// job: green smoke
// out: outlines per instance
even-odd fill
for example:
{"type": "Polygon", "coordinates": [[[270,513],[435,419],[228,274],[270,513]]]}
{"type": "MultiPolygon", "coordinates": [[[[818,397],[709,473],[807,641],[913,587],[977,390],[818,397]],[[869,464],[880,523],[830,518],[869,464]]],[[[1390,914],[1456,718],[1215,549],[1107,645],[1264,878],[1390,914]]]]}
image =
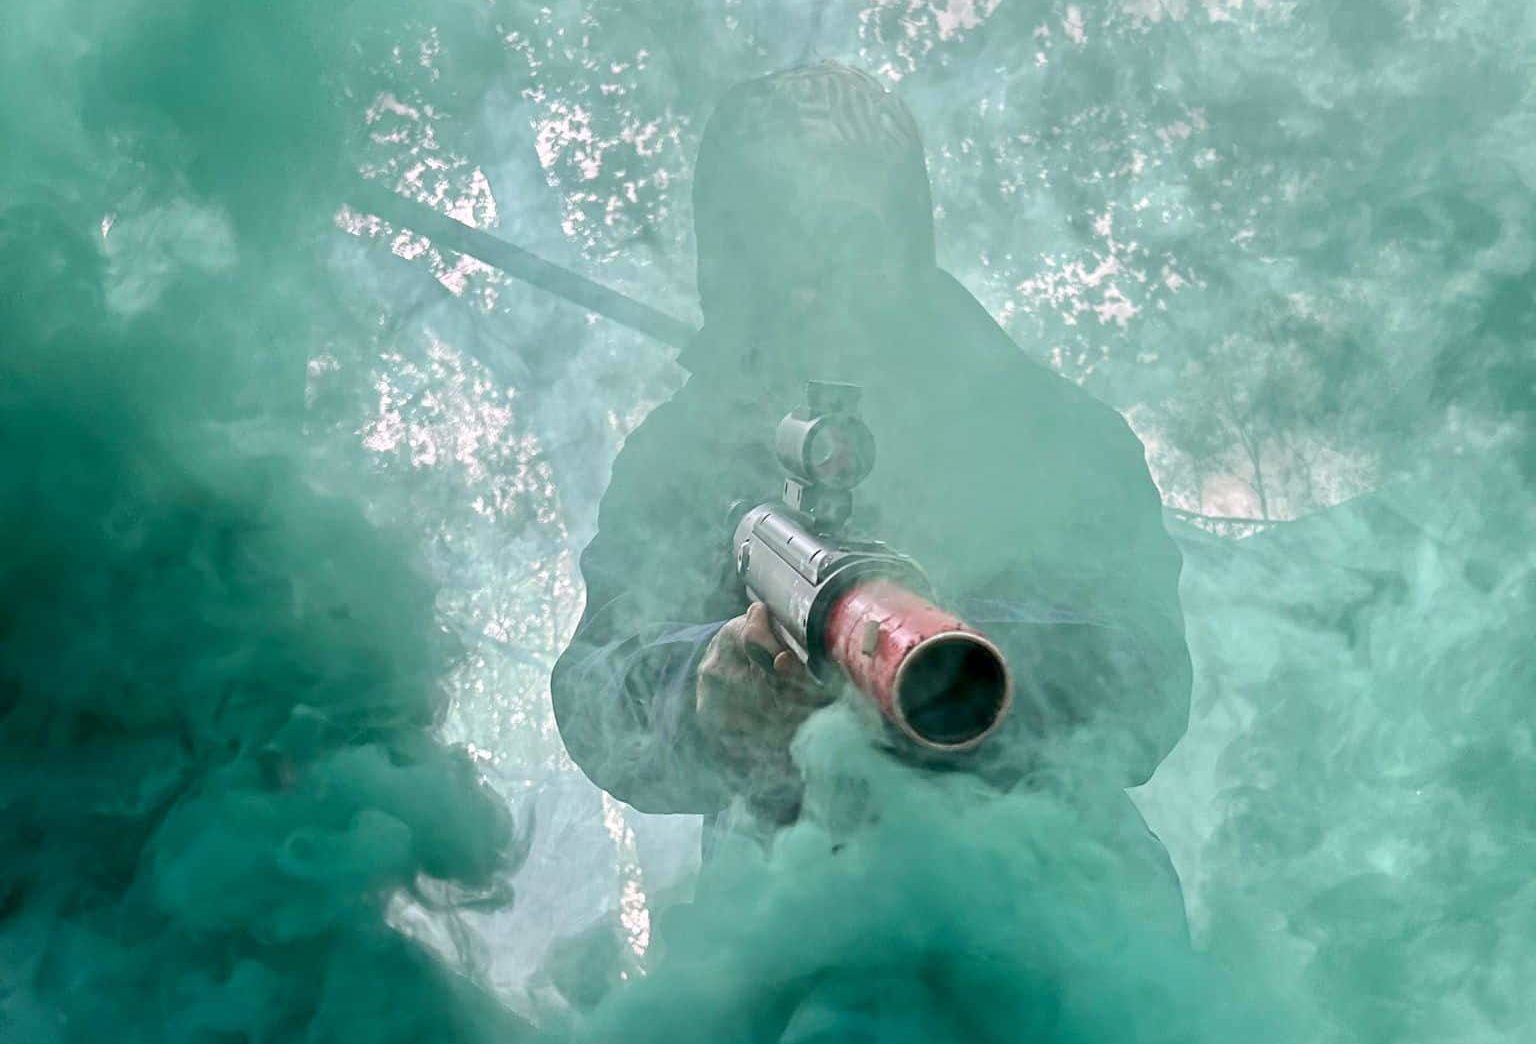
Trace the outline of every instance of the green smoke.
{"type": "Polygon", "coordinates": [[[765,852],[749,841],[732,846],[706,872],[697,902],[662,921],[657,966],[649,978],[616,995],[593,1018],[583,1039],[653,1041],[879,1041],[883,1042],[1288,1040],[1300,1017],[1276,1004],[1271,983],[1241,977],[1196,955],[1186,943],[1180,914],[1171,915],[1156,867],[1111,806],[1042,793],[1002,795],[964,776],[924,778],[869,749],[853,716],[834,712],[815,720],[800,737],[796,755],[808,775],[808,813],[765,852]]]}
{"type": "Polygon", "coordinates": [[[371,264],[333,225],[360,168],[440,204],[489,174],[501,229],[682,313],[691,305],[686,193],[699,127],[725,85],[813,55],[849,59],[894,81],[919,115],[934,176],[943,256],[1025,346],[1133,416],[1170,505],[1196,514],[1310,521],[1266,526],[1196,521],[1245,541],[1186,532],[1186,605],[1198,674],[1192,733],[1140,799],[1180,868],[1202,959],[1142,908],[1142,876],[1098,811],[918,779],[873,759],[838,718],[817,722],[800,753],[825,814],[794,827],[766,856],[744,847],[708,871],[696,906],[658,912],[648,974],[569,1031],[597,1038],[753,1039],[798,1016],[805,1034],[877,1028],[914,1039],[1195,1040],[1300,1035],[1334,1041],[1517,1040],[1530,1035],[1531,908],[1531,343],[1536,334],[1531,6],[1521,0],[1305,2],[694,4],[110,4],[11,4],[0,18],[0,1000],[0,1038],[23,1040],[502,1040],[516,1031],[471,979],[390,928],[402,894],[431,906],[506,905],[512,825],[464,756],[438,743],[443,678],[454,670],[455,732],[491,749],[506,776],[560,770],[541,686],[572,609],[568,555],[589,531],[615,444],[680,378],[662,354],[472,269],[464,296],[432,292],[454,257],[371,264]],[[413,438],[437,433],[455,453],[357,448],[376,382],[413,438]],[[454,438],[507,411],[506,443],[467,464],[454,438]],[[837,810],[849,790],[887,811],[874,828],[849,832],[837,810]],[[437,588],[419,575],[403,519],[428,532],[437,588]]]}
{"type": "Polygon", "coordinates": [[[516,1024],[473,983],[390,926],[391,904],[404,895],[441,905],[498,892],[511,865],[512,820],[464,754],[437,741],[449,649],[434,620],[434,595],[408,543],[369,522],[358,505],[338,496],[302,438],[306,362],[332,345],[368,336],[326,266],[332,219],[353,151],[346,91],[366,85],[368,44],[407,34],[403,24],[349,22],[308,4],[231,7],[73,3],[10,8],[5,16],[0,207],[0,745],[0,1033],[7,1041],[505,1040],[516,1024]]]}

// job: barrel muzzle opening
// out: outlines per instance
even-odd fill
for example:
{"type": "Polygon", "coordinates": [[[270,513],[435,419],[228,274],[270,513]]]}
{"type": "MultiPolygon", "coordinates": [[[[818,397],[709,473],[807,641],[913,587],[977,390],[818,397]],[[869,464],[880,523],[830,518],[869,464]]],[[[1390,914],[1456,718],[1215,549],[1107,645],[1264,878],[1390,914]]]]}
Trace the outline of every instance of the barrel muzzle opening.
{"type": "Polygon", "coordinates": [[[1004,656],[991,641],[975,633],[957,631],[931,635],[908,653],[897,672],[892,703],[896,724],[910,739],[928,749],[962,752],[979,744],[1001,725],[1012,700],[1012,679],[1004,656]]]}

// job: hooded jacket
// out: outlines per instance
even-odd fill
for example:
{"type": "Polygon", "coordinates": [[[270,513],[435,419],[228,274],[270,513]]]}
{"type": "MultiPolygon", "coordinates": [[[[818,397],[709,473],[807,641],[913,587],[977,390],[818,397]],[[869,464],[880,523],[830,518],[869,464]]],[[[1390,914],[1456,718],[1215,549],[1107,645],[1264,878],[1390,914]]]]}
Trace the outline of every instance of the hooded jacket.
{"type": "Polygon", "coordinates": [[[1023,354],[973,297],[936,265],[929,183],[918,133],[908,112],[872,78],[838,65],[816,65],[743,83],[726,95],[704,131],[695,178],[694,204],[704,328],[680,358],[692,376],[674,398],[652,412],[624,443],[600,509],[597,534],[580,559],[588,596],[585,613],[551,680],[557,721],[572,757],[596,784],[643,811],[711,814],[725,807],[739,787],[716,767],[693,719],[696,670],[713,633],[750,604],[732,566],[728,517],[733,502],[772,500],[783,484],[771,447],[776,420],[799,403],[808,379],[849,380],[864,387],[863,413],[878,442],[878,465],[856,494],[860,527],[922,563],[941,602],[993,637],[1008,657],[1016,680],[1015,706],[1003,729],[960,765],[1005,785],[1070,769],[1115,790],[1144,782],[1182,734],[1187,723],[1190,671],[1178,595],[1180,556],[1166,531],[1140,442],[1116,412],[1023,354]]]}

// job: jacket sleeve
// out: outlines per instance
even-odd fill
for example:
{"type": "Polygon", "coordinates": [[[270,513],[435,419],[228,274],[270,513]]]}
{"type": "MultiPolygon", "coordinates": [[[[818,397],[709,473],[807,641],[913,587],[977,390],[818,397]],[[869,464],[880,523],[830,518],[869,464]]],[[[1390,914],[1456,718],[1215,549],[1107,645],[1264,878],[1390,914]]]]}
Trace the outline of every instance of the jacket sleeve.
{"type": "Polygon", "coordinates": [[[1006,777],[1033,771],[1089,771],[1100,775],[1098,782],[1129,788],[1145,782],[1183,734],[1188,722],[1191,672],[1178,591],[1181,556],[1163,524],[1160,499],[1148,473],[1140,441],[1117,415],[1104,418],[1094,485],[1078,504],[1080,521],[1070,553],[1003,565],[988,582],[968,592],[961,607],[967,619],[997,642],[1009,660],[1015,681],[1015,703],[1007,731],[1012,739],[993,753],[991,771],[1006,777]]]}
{"type": "Polygon", "coordinates": [[[669,404],[655,410],[631,436],[615,463],[613,477],[600,507],[598,532],[580,558],[587,603],[572,640],[557,662],[550,681],[556,721],[569,754],[596,785],[644,812],[709,814],[729,803],[729,788],[713,764],[693,716],[696,670],[710,641],[723,623],[746,609],[746,601],[732,582],[719,479],[696,472],[693,454],[668,451],[691,443],[684,414],[669,404]]]}

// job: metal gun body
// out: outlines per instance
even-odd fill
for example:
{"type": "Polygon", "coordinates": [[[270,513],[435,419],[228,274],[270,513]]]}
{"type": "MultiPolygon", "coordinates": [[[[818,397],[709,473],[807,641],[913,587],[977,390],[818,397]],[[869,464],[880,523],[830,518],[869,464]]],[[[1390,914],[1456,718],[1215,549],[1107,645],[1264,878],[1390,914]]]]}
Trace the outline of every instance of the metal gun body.
{"type": "Polygon", "coordinates": [[[767,606],[776,632],[819,682],[830,682],[839,669],[908,739],[928,749],[946,751],[970,749],[997,729],[1011,704],[1012,680],[1004,657],[991,641],[927,600],[928,580],[916,562],[876,542],[837,541],[813,532],[808,517],[781,503],[764,503],[746,512],[736,525],[733,543],[736,567],[749,595],[767,606]]]}
{"type": "Polygon", "coordinates": [[[781,503],[764,503],[747,512],[737,525],[734,542],[737,570],[752,598],[767,605],[780,637],[818,679],[828,680],[829,663],[825,637],[827,620],[838,597],[859,581],[880,576],[924,592],[928,587],[927,579],[914,561],[875,542],[835,542],[812,532],[803,516],[781,503]]]}

